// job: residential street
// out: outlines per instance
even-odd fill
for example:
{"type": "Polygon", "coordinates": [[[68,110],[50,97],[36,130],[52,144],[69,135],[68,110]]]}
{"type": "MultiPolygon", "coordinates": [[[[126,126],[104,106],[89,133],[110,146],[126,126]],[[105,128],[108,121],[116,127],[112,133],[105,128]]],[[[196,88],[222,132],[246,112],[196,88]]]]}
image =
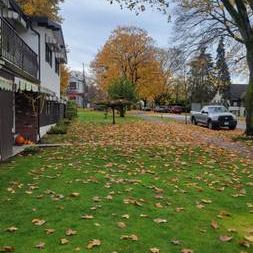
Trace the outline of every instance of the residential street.
{"type": "MultiPolygon", "coordinates": [[[[167,118],[175,120],[182,122],[182,121],[185,122],[186,116],[183,114],[178,114],[162,113],[164,114],[158,113],[153,113],[155,114],[150,114],[150,116],[160,117],[161,118],[167,118]]],[[[240,120],[237,126],[238,129],[244,130],[246,129],[246,125],[245,122],[241,121],[240,120]]],[[[191,116],[187,115],[187,121],[190,122],[190,117],[191,116]]]]}

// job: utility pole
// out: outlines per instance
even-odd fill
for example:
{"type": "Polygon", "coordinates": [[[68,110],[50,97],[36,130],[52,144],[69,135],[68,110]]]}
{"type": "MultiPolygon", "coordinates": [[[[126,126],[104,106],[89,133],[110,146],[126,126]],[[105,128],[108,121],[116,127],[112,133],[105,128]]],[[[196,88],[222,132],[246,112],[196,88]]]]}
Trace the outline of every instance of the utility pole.
{"type": "Polygon", "coordinates": [[[83,69],[83,79],[82,77],[83,81],[82,79],[83,85],[83,108],[85,108],[86,102],[86,87],[87,89],[86,84],[85,69],[85,65],[86,64],[82,63],[83,69]]]}

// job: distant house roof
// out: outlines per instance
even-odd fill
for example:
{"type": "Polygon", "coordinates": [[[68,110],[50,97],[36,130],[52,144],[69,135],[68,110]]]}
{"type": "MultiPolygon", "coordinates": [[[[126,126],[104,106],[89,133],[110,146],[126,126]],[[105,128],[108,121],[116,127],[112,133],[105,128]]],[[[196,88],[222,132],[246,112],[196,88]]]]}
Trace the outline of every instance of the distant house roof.
{"type": "Polygon", "coordinates": [[[231,84],[230,91],[231,100],[240,100],[244,98],[246,94],[248,85],[244,84],[231,84]]]}

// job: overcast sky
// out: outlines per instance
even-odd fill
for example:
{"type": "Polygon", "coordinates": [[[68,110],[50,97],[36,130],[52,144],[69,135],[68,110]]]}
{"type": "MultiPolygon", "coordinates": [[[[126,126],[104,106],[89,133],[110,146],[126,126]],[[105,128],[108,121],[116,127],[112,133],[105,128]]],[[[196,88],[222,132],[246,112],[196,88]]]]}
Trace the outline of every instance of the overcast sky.
{"type": "Polygon", "coordinates": [[[166,17],[156,11],[149,10],[143,14],[137,16],[132,12],[128,10],[121,10],[118,5],[111,5],[105,0],[67,0],[61,7],[62,9],[61,14],[64,19],[63,28],[66,44],[69,46],[70,52],[68,56],[69,66],[74,70],[82,70],[82,63],[84,63],[87,69],[91,60],[94,58],[97,52],[104,44],[112,31],[118,26],[126,25],[128,26],[133,25],[145,29],[150,34],[160,47],[168,47],[171,28],[167,22],[166,17]]]}

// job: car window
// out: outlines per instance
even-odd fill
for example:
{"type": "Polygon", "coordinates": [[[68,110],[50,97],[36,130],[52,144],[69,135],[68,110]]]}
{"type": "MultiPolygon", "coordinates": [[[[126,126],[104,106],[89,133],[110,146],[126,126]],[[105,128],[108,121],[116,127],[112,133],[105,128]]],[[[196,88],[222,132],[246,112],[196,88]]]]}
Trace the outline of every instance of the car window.
{"type": "Polygon", "coordinates": [[[217,107],[210,107],[208,108],[208,112],[213,113],[221,113],[228,112],[228,111],[225,107],[221,106],[217,107]]]}

